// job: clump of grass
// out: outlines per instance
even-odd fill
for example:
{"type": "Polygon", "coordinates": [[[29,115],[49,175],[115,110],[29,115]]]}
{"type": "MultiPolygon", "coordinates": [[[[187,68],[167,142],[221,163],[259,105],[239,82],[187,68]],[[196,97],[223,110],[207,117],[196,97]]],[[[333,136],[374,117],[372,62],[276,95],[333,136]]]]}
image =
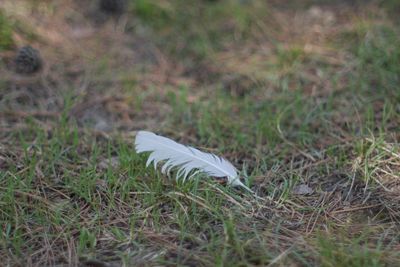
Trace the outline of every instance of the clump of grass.
{"type": "Polygon", "coordinates": [[[199,57],[203,57],[214,50],[219,49],[228,41],[233,41],[252,34],[252,30],[251,26],[257,19],[257,15],[268,11],[266,4],[239,1],[235,0],[210,2],[206,1],[192,1],[172,0],[164,1],[140,0],[132,2],[133,10],[136,16],[142,20],[144,24],[150,26],[162,40],[163,44],[173,44],[169,49],[173,54],[180,55],[194,55],[199,57]]]}
{"type": "Polygon", "coordinates": [[[301,61],[304,57],[305,53],[303,49],[299,47],[293,47],[288,49],[278,48],[277,55],[277,63],[278,67],[288,67],[292,66],[298,62],[302,62],[301,61]]]}
{"type": "Polygon", "coordinates": [[[399,20],[398,16],[397,16],[400,11],[400,2],[396,0],[382,0],[381,3],[381,4],[387,11],[390,15],[392,15],[394,19],[398,21],[399,20]]]}
{"type": "Polygon", "coordinates": [[[373,267],[383,266],[382,261],[385,253],[383,249],[378,247],[370,248],[368,242],[364,236],[352,239],[345,238],[339,234],[327,237],[325,232],[319,236],[317,240],[317,246],[319,250],[319,259],[321,263],[321,266],[327,267],[344,266],[358,267],[367,266],[375,266],[373,267]]]}
{"type": "Polygon", "coordinates": [[[171,17],[172,14],[168,5],[166,6],[161,4],[157,1],[141,0],[133,1],[132,4],[134,11],[135,15],[139,17],[142,21],[151,26],[157,29],[167,26],[166,24],[168,24],[172,18],[171,17]]]}
{"type": "Polygon", "coordinates": [[[357,24],[353,31],[347,34],[348,40],[350,40],[350,49],[356,58],[357,72],[358,76],[353,86],[365,91],[373,91],[392,94],[396,98],[400,97],[398,89],[398,84],[400,80],[400,66],[398,63],[400,60],[400,35],[396,29],[385,24],[375,24],[371,22],[362,21],[357,24]]]}
{"type": "Polygon", "coordinates": [[[6,50],[11,49],[14,45],[13,34],[12,25],[5,13],[1,10],[0,11],[0,51],[2,50],[6,50]]]}

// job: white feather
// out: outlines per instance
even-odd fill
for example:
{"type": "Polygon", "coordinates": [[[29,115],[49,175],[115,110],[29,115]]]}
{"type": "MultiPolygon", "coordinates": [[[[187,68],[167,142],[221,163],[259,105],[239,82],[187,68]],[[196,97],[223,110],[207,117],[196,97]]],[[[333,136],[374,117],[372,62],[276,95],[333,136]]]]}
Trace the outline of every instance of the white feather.
{"type": "Polygon", "coordinates": [[[160,136],[148,131],[139,131],[136,136],[135,145],[137,153],[147,152],[151,152],[147,161],[146,166],[148,166],[153,162],[155,168],[160,161],[164,161],[164,165],[161,169],[162,173],[168,173],[171,169],[176,167],[178,170],[176,179],[182,178],[184,181],[191,178],[196,174],[201,172],[214,177],[227,177],[229,184],[243,187],[252,193],[252,191],[240,181],[237,170],[229,161],[210,153],[203,152],[193,147],[185,146],[165,137],[160,136]]]}

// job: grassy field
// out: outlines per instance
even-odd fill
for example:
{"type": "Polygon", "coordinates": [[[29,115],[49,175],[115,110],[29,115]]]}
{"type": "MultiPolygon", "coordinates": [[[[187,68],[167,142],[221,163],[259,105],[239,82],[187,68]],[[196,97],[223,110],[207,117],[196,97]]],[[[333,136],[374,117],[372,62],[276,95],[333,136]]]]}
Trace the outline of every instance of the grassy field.
{"type": "Polygon", "coordinates": [[[98,1],[2,0],[0,6],[0,255],[2,266],[360,266],[400,266],[400,26],[398,1],[323,1],[157,0],[131,0],[120,14],[99,10],[98,1]],[[134,139],[137,130],[150,130],[178,141],[225,157],[240,170],[245,182],[258,196],[227,186],[224,180],[202,177],[183,183],[145,166],[147,155],[135,154],[134,139]],[[14,58],[19,47],[29,44],[39,50],[44,64],[40,71],[31,76],[14,73],[14,58]]]}

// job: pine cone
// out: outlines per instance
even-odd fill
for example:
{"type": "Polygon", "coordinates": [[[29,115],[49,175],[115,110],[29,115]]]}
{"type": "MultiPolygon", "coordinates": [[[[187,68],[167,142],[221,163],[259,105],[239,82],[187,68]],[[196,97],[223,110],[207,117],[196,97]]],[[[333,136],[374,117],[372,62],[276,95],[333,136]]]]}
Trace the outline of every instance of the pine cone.
{"type": "Polygon", "coordinates": [[[127,6],[127,1],[125,0],[100,0],[100,7],[103,11],[111,13],[123,13],[125,10],[127,6]]]}
{"type": "Polygon", "coordinates": [[[16,72],[22,74],[32,74],[40,70],[42,66],[42,61],[38,50],[35,49],[30,46],[24,46],[18,50],[15,60],[16,72]]]}

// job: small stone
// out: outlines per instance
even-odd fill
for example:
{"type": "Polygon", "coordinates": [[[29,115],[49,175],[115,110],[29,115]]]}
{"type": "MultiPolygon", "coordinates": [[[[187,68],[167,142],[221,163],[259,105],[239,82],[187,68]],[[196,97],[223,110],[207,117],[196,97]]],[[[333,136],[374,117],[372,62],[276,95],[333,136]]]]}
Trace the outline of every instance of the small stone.
{"type": "Polygon", "coordinates": [[[300,184],[302,185],[295,186],[292,191],[293,194],[298,195],[310,195],[315,191],[307,185],[305,184],[300,184]]]}
{"type": "Polygon", "coordinates": [[[108,159],[103,159],[103,160],[99,162],[98,166],[101,170],[105,170],[109,168],[109,167],[113,168],[117,168],[119,165],[119,158],[117,157],[112,157],[108,159]]]}
{"type": "Polygon", "coordinates": [[[18,51],[16,56],[15,59],[15,71],[20,74],[32,74],[40,70],[42,66],[42,60],[39,51],[35,49],[28,45],[28,46],[21,47],[18,51]]]}

